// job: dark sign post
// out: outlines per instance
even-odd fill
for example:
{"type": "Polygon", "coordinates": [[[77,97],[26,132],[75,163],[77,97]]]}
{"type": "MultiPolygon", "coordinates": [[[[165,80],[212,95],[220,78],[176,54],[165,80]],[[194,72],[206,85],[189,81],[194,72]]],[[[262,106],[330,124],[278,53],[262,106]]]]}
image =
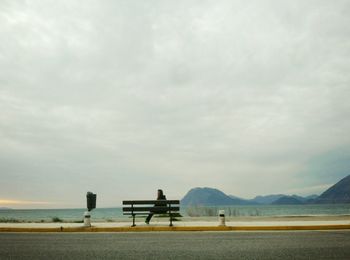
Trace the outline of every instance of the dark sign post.
{"type": "Polygon", "coordinates": [[[91,192],[87,192],[86,199],[87,197],[87,206],[88,212],[87,210],[84,214],[84,226],[87,227],[91,227],[91,218],[90,211],[96,208],[96,199],[97,195],[91,192]]]}
{"type": "Polygon", "coordinates": [[[87,205],[88,211],[92,211],[91,210],[96,208],[96,199],[97,195],[92,193],[93,192],[87,192],[87,196],[86,194],[87,200],[87,205]]]}

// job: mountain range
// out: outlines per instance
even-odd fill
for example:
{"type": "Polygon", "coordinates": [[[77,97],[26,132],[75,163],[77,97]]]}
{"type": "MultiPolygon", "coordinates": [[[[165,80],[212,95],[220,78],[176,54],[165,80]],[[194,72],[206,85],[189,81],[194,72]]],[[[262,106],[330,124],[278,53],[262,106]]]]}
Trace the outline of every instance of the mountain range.
{"type": "Polygon", "coordinates": [[[206,188],[199,188],[199,187],[191,189],[184,197],[181,201],[182,205],[204,205],[208,206],[219,205],[287,205],[310,204],[317,204],[326,203],[330,204],[339,203],[350,203],[350,175],[347,176],[321,194],[320,196],[316,195],[312,195],[304,197],[296,195],[275,194],[263,196],[257,196],[253,199],[245,199],[232,195],[228,195],[218,189],[205,187],[206,188]]]}

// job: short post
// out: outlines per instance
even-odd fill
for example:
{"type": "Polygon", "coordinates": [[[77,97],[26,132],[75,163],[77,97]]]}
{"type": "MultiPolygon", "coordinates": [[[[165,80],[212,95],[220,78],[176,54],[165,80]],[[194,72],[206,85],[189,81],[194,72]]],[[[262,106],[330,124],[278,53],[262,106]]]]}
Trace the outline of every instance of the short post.
{"type": "Polygon", "coordinates": [[[225,226],[225,210],[219,210],[219,226],[225,226]]]}
{"type": "Polygon", "coordinates": [[[91,216],[89,211],[86,211],[84,214],[84,227],[91,227],[91,216]]]}

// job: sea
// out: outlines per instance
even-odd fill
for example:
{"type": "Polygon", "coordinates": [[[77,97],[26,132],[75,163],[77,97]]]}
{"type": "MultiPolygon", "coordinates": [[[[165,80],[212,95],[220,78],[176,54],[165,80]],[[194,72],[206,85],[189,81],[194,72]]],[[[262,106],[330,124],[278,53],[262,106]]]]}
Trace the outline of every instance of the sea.
{"type": "MultiPolygon", "coordinates": [[[[259,205],[231,206],[208,206],[182,207],[180,213],[184,217],[188,218],[195,217],[210,217],[217,216],[218,210],[225,210],[225,214],[232,217],[239,216],[263,216],[267,217],[278,216],[319,216],[350,215],[350,204],[332,204],[328,205],[320,204],[315,205],[259,205]]],[[[74,222],[78,222],[83,220],[83,216],[86,209],[80,208],[74,209],[0,209],[0,222],[51,222],[55,221],[74,222]]],[[[127,220],[129,216],[123,216],[122,207],[117,207],[115,208],[97,208],[92,211],[91,214],[94,221],[107,222],[111,222],[127,220]]]]}

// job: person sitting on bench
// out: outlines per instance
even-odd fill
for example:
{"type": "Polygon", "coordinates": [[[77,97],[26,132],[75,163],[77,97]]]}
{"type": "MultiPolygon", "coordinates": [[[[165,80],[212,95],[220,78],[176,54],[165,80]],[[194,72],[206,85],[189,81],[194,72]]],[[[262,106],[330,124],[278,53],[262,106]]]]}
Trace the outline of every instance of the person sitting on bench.
{"type": "MultiPolygon", "coordinates": [[[[158,189],[157,194],[157,200],[160,202],[156,202],[154,206],[167,206],[167,204],[163,202],[162,201],[162,200],[166,200],[166,196],[164,195],[162,190],[160,189],[158,189]]],[[[158,214],[167,213],[165,212],[160,211],[154,210],[156,211],[150,212],[150,213],[147,217],[145,221],[146,224],[150,224],[149,223],[154,214],[158,214]]]]}

